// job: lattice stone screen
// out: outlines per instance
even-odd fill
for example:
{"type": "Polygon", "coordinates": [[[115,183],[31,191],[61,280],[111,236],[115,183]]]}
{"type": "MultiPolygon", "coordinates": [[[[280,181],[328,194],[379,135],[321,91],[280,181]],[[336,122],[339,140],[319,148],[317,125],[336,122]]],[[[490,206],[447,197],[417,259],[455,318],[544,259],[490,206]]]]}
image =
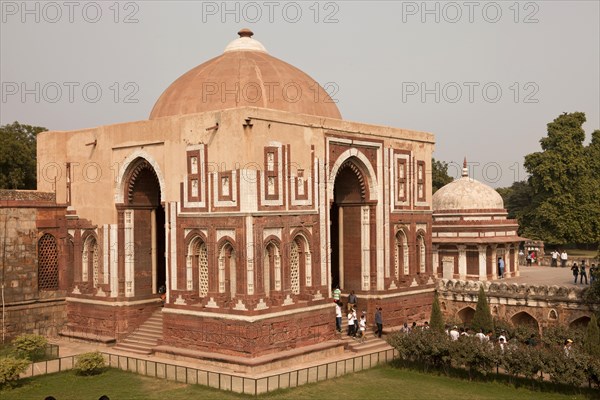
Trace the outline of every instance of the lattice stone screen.
{"type": "Polygon", "coordinates": [[[40,239],[38,243],[38,286],[39,290],[58,290],[58,254],[56,240],[51,234],[44,234],[40,239]]]}
{"type": "Polygon", "coordinates": [[[297,243],[294,241],[291,246],[290,265],[291,285],[291,289],[293,294],[300,294],[299,269],[299,251],[297,243]]]}
{"type": "Polygon", "coordinates": [[[208,262],[208,257],[206,245],[202,242],[198,249],[198,256],[199,278],[199,294],[202,298],[208,294],[209,283],[208,262]]]}

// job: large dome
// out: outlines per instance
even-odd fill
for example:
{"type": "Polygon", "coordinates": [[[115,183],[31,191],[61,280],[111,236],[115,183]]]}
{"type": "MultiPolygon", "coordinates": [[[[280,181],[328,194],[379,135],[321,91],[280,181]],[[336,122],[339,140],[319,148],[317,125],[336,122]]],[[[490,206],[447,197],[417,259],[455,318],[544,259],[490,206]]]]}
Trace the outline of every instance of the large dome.
{"type": "Polygon", "coordinates": [[[469,177],[465,166],[462,177],[444,186],[434,193],[432,200],[433,211],[474,210],[504,210],[503,200],[499,193],[489,186],[473,179],[469,177]]]}
{"type": "Polygon", "coordinates": [[[341,115],[336,105],[325,91],[314,79],[295,67],[268,54],[263,45],[252,37],[253,33],[249,30],[243,29],[238,33],[240,37],[229,44],[223,54],[197,66],[180,77],[165,90],[156,103],[150,115],[150,119],[171,116],[204,112],[246,106],[269,108],[296,113],[341,119],[341,115]]]}

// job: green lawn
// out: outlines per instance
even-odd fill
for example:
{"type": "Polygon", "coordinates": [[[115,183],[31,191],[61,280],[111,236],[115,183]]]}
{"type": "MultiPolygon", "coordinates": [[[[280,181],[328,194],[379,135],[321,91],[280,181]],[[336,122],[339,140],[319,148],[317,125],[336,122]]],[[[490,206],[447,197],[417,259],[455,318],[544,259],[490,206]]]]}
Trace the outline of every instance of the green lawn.
{"type": "MultiPolygon", "coordinates": [[[[571,395],[516,389],[503,383],[493,382],[468,382],[468,381],[384,366],[334,379],[257,397],[271,399],[318,399],[326,398],[343,399],[375,399],[380,400],[406,398],[413,400],[458,399],[462,400],[497,399],[517,400],[522,399],[585,399],[598,398],[598,392],[585,395],[571,395]]],[[[254,398],[216,390],[197,385],[180,384],[158,379],[144,377],[114,369],[110,369],[101,375],[92,377],[80,377],[71,372],[61,373],[23,380],[21,386],[13,389],[0,391],[0,400],[43,400],[45,396],[52,395],[58,400],[95,400],[105,393],[112,400],[182,400],[195,399],[210,400],[254,398]]]]}

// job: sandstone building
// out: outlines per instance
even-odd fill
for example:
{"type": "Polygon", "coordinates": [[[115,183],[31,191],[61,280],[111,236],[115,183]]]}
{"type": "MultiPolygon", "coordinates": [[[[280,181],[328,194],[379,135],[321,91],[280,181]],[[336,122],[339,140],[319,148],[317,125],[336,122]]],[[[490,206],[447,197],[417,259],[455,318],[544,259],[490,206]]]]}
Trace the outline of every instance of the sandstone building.
{"type": "Polygon", "coordinates": [[[433,225],[432,230],[433,264],[438,276],[446,279],[477,280],[484,281],[498,279],[498,260],[501,256],[505,263],[504,278],[519,276],[519,246],[525,239],[517,235],[518,224],[516,220],[507,219],[507,212],[504,208],[503,200],[499,193],[491,187],[469,177],[466,158],[465,159],[461,178],[453,181],[439,189],[433,196],[433,225]]]}
{"type": "Polygon", "coordinates": [[[37,286],[38,298],[52,294],[66,303],[66,334],[120,341],[161,307],[160,288],[166,287],[162,348],[175,354],[192,351],[233,356],[252,357],[321,344],[334,337],[334,314],[330,289],[339,285],[345,294],[356,290],[362,308],[372,315],[376,304],[384,308],[387,326],[428,318],[437,266],[432,263],[432,220],[431,163],[434,139],[432,134],[343,120],[336,105],[324,89],[302,71],[270,55],[248,30],[242,30],[239,37],[226,47],[224,53],[185,73],[164,91],[147,120],[66,132],[44,132],[38,136],[39,191],[52,193],[55,208],[64,210],[36,231],[38,263],[52,246],[51,273],[56,274],[53,287],[37,286]]]}

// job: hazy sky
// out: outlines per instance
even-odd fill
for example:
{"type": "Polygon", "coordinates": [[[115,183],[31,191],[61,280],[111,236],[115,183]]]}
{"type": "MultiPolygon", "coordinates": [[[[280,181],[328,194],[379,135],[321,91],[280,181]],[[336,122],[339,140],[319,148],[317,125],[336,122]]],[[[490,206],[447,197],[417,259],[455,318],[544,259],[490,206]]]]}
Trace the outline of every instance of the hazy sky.
{"type": "Polygon", "coordinates": [[[220,54],[240,28],[248,27],[272,55],[297,66],[330,90],[344,119],[431,132],[436,136],[435,158],[460,164],[464,156],[476,165],[474,177],[493,186],[505,186],[524,178],[523,155],[539,150],[539,139],[546,135],[546,124],[563,112],[581,111],[587,113],[586,134],[600,128],[600,1],[459,1],[455,2],[365,1],[248,2],[172,1],[75,1],[39,2],[1,1],[0,78],[2,85],[0,124],[18,122],[47,127],[52,130],[69,130],[146,119],[159,95],[178,77],[195,66],[220,54]]]}

